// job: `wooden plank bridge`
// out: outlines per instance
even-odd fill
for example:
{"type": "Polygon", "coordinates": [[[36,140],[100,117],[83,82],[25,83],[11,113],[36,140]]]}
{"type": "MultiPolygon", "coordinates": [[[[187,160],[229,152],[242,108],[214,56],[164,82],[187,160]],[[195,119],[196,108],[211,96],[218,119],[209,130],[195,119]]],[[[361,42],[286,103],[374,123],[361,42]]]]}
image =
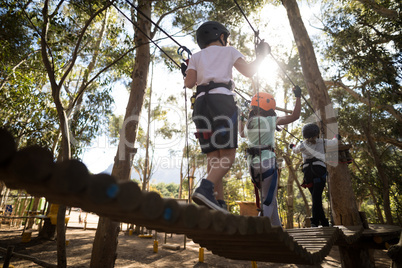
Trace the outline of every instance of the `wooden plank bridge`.
{"type": "Polygon", "coordinates": [[[9,134],[0,131],[0,146],[3,150],[0,154],[0,180],[4,181],[9,188],[16,189],[24,189],[33,196],[46,197],[50,202],[79,208],[119,222],[131,223],[162,232],[184,234],[202,247],[208,248],[214,254],[231,259],[300,264],[314,264],[319,263],[327,256],[333,245],[358,245],[364,238],[366,243],[375,240],[384,242],[388,239],[399,237],[402,228],[395,226],[377,226],[371,225],[369,230],[359,226],[347,227],[341,226],[284,230],[278,227],[272,227],[267,217],[237,216],[207,209],[193,204],[186,204],[180,203],[173,199],[165,199],[155,192],[142,192],[135,182],[117,182],[114,177],[106,174],[99,174],[91,175],[84,164],[77,160],[69,160],[58,163],[54,163],[51,153],[47,149],[36,146],[26,148],[17,152],[12,145],[13,141],[9,134]]]}

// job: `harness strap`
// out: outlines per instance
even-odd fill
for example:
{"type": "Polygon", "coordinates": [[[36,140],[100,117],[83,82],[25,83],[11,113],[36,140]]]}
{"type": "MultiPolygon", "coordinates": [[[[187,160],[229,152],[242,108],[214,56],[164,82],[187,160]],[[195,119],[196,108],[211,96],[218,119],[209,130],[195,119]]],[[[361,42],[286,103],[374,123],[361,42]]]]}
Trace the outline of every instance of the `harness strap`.
{"type": "Polygon", "coordinates": [[[206,93],[215,88],[222,87],[226,88],[230,90],[232,89],[232,81],[230,81],[227,83],[215,83],[214,81],[210,81],[209,84],[205,85],[201,85],[197,86],[196,91],[196,95],[201,94],[199,93],[204,92],[206,93]]]}
{"type": "Polygon", "coordinates": [[[313,175],[314,173],[315,178],[313,178],[313,180],[308,183],[305,181],[303,181],[303,183],[301,186],[305,188],[309,188],[313,187],[315,183],[319,183],[326,180],[327,172],[326,172],[321,176],[318,175],[314,172],[313,167],[313,163],[318,161],[324,163],[323,161],[315,157],[312,158],[304,160],[306,161],[302,164],[303,171],[309,168],[311,171],[313,175]],[[303,167],[304,165],[308,165],[305,167],[303,167]]]}
{"type": "Polygon", "coordinates": [[[269,189],[267,196],[263,203],[264,203],[264,205],[268,206],[271,204],[274,197],[275,192],[277,184],[278,173],[276,168],[268,170],[273,172],[267,172],[267,171],[263,173],[264,174],[262,175],[267,177],[272,175],[273,173],[273,176],[269,189]]]}
{"type": "Polygon", "coordinates": [[[306,161],[302,164],[301,165],[302,167],[307,164],[308,166],[306,168],[309,166],[310,166],[315,162],[320,161],[318,162],[323,162],[323,163],[325,162],[315,157],[312,158],[304,160],[306,161]]]}
{"type": "Polygon", "coordinates": [[[260,155],[263,150],[269,150],[275,153],[274,147],[273,149],[272,146],[268,145],[265,145],[261,147],[252,147],[246,148],[246,154],[251,156],[254,157],[258,155],[260,155]]]}
{"type": "Polygon", "coordinates": [[[209,139],[212,135],[212,131],[210,131],[198,132],[200,131],[194,133],[194,134],[197,139],[199,139],[201,136],[202,134],[203,139],[209,139]]]}
{"type": "MultiPolygon", "coordinates": [[[[268,206],[271,204],[274,197],[275,192],[277,184],[278,176],[277,168],[276,167],[265,171],[262,175],[263,179],[273,175],[273,177],[266,197],[263,203],[264,205],[268,206]]],[[[262,183],[257,181],[257,179],[261,176],[254,174],[254,169],[251,169],[252,181],[255,187],[255,188],[259,188],[261,184],[262,183]]],[[[257,206],[259,209],[259,198],[258,191],[254,191],[256,192],[256,201],[258,200],[257,206]]]]}

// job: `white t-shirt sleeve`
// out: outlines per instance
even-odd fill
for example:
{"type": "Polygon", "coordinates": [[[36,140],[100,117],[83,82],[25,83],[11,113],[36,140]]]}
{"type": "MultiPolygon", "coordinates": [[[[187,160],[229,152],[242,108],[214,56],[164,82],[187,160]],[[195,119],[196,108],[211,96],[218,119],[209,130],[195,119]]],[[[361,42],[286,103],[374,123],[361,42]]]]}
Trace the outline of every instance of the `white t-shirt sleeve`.
{"type": "Polygon", "coordinates": [[[336,147],[338,144],[338,139],[336,138],[331,139],[333,140],[327,140],[326,138],[326,142],[325,140],[327,146],[330,147],[336,147]]]}
{"type": "Polygon", "coordinates": [[[210,46],[194,54],[191,58],[189,62],[187,70],[192,69],[197,71],[197,84],[200,85],[207,84],[211,81],[218,83],[226,83],[232,80],[232,71],[234,63],[240,58],[244,57],[238,50],[233,47],[210,46]]]}

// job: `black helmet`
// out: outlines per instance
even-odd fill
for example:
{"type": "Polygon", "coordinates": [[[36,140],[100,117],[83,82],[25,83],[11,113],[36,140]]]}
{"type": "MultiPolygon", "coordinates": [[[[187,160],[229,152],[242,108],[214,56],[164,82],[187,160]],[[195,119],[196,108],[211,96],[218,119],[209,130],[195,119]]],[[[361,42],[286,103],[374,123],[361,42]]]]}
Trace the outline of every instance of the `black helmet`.
{"type": "Polygon", "coordinates": [[[310,138],[319,136],[320,131],[318,125],[317,125],[313,123],[310,123],[303,126],[302,131],[303,137],[307,139],[310,138]]]}
{"type": "Polygon", "coordinates": [[[197,29],[196,34],[197,42],[199,46],[202,50],[204,48],[209,44],[217,40],[220,40],[220,35],[224,33],[224,36],[225,44],[221,44],[225,46],[226,46],[228,35],[229,37],[230,33],[221,23],[214,21],[208,21],[204,23],[197,29]]]}

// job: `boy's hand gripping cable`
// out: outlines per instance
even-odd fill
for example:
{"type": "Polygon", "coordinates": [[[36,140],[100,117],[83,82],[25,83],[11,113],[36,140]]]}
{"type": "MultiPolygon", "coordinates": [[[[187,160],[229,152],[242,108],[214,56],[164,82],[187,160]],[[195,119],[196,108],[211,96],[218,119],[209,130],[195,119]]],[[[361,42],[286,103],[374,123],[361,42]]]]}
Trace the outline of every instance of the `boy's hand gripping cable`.
{"type": "Polygon", "coordinates": [[[181,71],[184,77],[186,77],[186,71],[188,66],[189,60],[192,54],[190,50],[186,47],[184,46],[180,46],[177,51],[178,55],[182,56],[181,57],[181,61],[182,61],[180,68],[181,68],[181,71]],[[187,53],[187,57],[185,58],[183,54],[183,53],[187,53]]]}

